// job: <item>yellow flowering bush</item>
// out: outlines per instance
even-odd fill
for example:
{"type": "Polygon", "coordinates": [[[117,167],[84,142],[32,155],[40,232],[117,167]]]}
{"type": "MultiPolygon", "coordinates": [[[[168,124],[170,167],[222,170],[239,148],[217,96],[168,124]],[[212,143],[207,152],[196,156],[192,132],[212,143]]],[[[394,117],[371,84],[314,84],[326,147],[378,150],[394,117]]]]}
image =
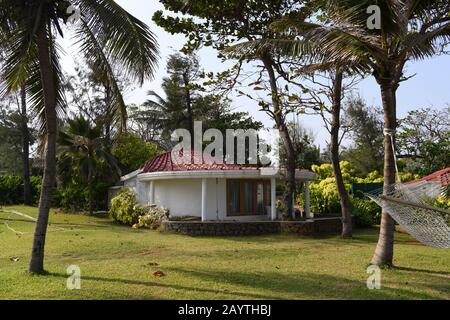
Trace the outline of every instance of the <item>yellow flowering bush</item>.
{"type": "Polygon", "coordinates": [[[167,209],[161,208],[155,205],[151,205],[143,208],[144,211],[144,215],[140,216],[138,223],[134,224],[133,228],[137,229],[138,228],[145,228],[155,230],[159,229],[163,221],[167,221],[169,218],[169,212],[167,209]]]}
{"type": "Polygon", "coordinates": [[[114,220],[121,223],[128,225],[132,225],[138,222],[140,216],[144,214],[143,208],[138,204],[136,196],[131,190],[127,189],[122,189],[118,194],[118,195],[111,200],[111,207],[109,211],[110,217],[114,220]]]}

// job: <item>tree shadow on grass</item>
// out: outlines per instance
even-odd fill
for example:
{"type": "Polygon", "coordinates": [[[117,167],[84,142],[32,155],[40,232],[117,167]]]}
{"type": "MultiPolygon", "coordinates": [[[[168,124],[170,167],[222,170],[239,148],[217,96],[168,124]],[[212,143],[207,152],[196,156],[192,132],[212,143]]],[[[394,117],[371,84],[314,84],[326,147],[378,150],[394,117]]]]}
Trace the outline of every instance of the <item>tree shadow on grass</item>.
{"type": "Polygon", "coordinates": [[[391,269],[397,270],[411,272],[419,273],[423,273],[437,275],[450,278],[450,271],[442,271],[430,270],[413,268],[407,267],[395,266],[391,269]]]}
{"type": "MultiPolygon", "coordinates": [[[[435,299],[441,297],[421,292],[417,292],[413,290],[385,287],[380,290],[367,290],[365,280],[358,281],[337,276],[302,272],[287,275],[280,272],[242,272],[210,270],[199,270],[165,267],[164,271],[168,273],[173,272],[183,274],[189,279],[195,278],[197,283],[203,283],[203,287],[196,287],[174,284],[168,284],[161,280],[160,282],[113,278],[83,275],[81,280],[115,283],[130,285],[144,286],[150,288],[164,288],[184,291],[179,298],[189,299],[190,294],[201,292],[210,295],[215,295],[219,298],[242,299],[269,299],[273,300],[280,299],[435,299]],[[219,285],[223,290],[208,289],[212,284],[219,285]],[[241,287],[236,291],[232,290],[234,286],[241,287]]],[[[58,273],[50,273],[49,276],[67,279],[67,275],[58,273]]]]}
{"type": "Polygon", "coordinates": [[[366,280],[358,281],[338,276],[301,272],[291,275],[284,274],[279,272],[259,272],[255,273],[247,272],[240,272],[208,271],[190,270],[168,267],[167,270],[185,274],[190,277],[195,277],[207,281],[228,283],[232,285],[243,286],[257,291],[266,290],[276,294],[277,299],[343,299],[433,299],[440,298],[423,292],[417,292],[411,290],[396,288],[384,287],[380,290],[371,290],[367,289],[366,280]]]}
{"type": "MultiPolygon", "coordinates": [[[[181,285],[159,283],[150,281],[144,281],[128,279],[114,278],[110,278],[94,276],[90,276],[82,275],[81,280],[85,280],[102,282],[117,283],[128,285],[135,285],[148,287],[173,289],[186,291],[186,296],[182,297],[182,299],[189,299],[189,292],[202,292],[210,294],[221,294],[230,295],[230,298],[238,299],[239,297],[243,299],[260,299],[273,300],[280,299],[279,297],[267,295],[247,293],[237,292],[225,292],[217,290],[194,287],[185,286],[181,285]]],[[[60,273],[48,273],[44,276],[58,277],[59,278],[67,279],[67,275],[60,273]]]]}

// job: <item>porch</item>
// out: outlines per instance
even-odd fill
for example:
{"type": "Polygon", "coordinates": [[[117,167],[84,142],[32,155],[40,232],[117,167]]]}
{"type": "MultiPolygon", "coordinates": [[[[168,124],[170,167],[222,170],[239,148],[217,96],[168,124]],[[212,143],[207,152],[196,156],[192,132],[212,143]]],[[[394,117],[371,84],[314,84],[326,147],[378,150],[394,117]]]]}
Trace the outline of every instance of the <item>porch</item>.
{"type": "MultiPolygon", "coordinates": [[[[141,174],[137,176],[136,185],[128,185],[138,193],[141,204],[154,204],[169,209],[171,216],[198,216],[202,222],[213,221],[275,221],[279,219],[277,205],[276,183],[283,178],[278,174],[273,174],[269,176],[262,174],[260,170],[240,170],[235,172],[231,171],[164,172],[141,174]]],[[[313,218],[310,208],[309,181],[316,176],[308,171],[302,171],[297,174],[297,182],[305,184],[306,198],[304,211],[306,219],[313,218]]]]}

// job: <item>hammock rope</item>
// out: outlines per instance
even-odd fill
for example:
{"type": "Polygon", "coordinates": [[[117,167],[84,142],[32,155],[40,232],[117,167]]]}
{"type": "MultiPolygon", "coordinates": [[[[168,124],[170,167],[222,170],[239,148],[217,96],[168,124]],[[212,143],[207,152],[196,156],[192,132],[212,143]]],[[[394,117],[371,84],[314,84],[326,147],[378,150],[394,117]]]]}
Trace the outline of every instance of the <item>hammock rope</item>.
{"type": "Polygon", "coordinates": [[[450,248],[450,211],[429,205],[430,201],[441,195],[445,197],[449,183],[449,178],[450,172],[432,179],[408,183],[402,183],[399,174],[394,142],[394,136],[395,132],[391,130],[385,130],[384,134],[390,137],[394,157],[397,183],[369,193],[366,195],[383,209],[401,226],[412,236],[421,243],[436,248],[450,248]]]}

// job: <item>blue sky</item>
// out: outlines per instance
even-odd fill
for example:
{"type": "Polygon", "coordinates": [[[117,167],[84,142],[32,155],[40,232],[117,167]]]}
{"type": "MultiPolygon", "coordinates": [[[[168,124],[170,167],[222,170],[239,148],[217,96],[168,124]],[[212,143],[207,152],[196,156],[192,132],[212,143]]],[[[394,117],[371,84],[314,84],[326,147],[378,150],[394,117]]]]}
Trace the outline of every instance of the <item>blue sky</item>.
{"type": "MultiPolygon", "coordinates": [[[[450,56],[445,56],[407,64],[407,75],[418,74],[406,82],[402,83],[398,91],[398,117],[404,116],[408,111],[423,107],[432,107],[441,108],[450,102],[450,84],[449,80],[450,62],[450,56]]],[[[146,92],[153,90],[162,94],[161,85],[162,79],[165,75],[165,66],[168,55],[180,49],[184,43],[184,37],[180,35],[171,35],[155,25],[151,19],[155,11],[164,8],[157,0],[117,0],[118,3],[135,16],[148,24],[157,37],[160,47],[160,57],[159,68],[153,81],[145,83],[143,87],[127,92],[125,98],[127,103],[140,103],[146,100],[146,92]]],[[[257,120],[262,121],[266,127],[272,127],[274,122],[263,112],[258,111],[256,103],[246,98],[234,98],[233,107],[236,111],[247,111],[257,120]]],[[[328,137],[328,133],[323,127],[321,119],[313,116],[301,116],[300,120],[304,126],[313,130],[316,134],[316,143],[325,148],[328,137]]],[[[374,79],[370,77],[359,84],[358,89],[369,105],[380,105],[380,96],[378,87],[374,79]]],[[[210,49],[203,49],[199,53],[201,63],[206,71],[218,71],[226,69],[230,64],[224,64],[216,58],[216,53],[210,49]]],[[[71,58],[66,57],[64,61],[65,70],[70,72],[73,63],[71,58]]],[[[64,45],[65,52],[70,52],[70,48],[64,45]]]]}

